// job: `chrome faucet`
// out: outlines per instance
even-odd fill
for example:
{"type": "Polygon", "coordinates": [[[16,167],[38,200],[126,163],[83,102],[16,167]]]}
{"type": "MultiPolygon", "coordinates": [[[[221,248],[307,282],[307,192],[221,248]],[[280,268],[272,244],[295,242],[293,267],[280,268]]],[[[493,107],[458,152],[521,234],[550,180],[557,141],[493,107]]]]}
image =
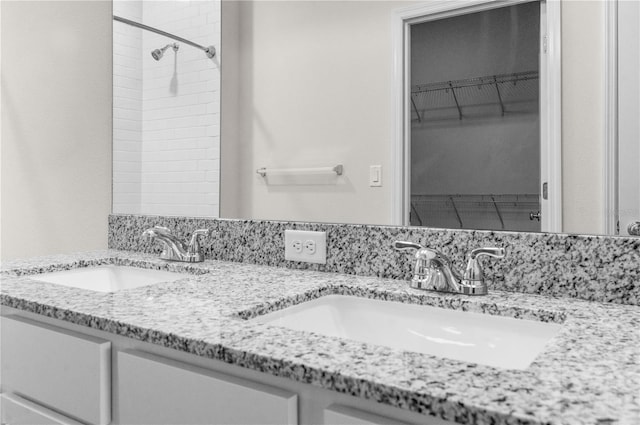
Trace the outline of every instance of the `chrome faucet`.
{"type": "Polygon", "coordinates": [[[159,258],[172,261],[191,262],[200,262],[204,261],[204,254],[199,241],[200,237],[210,235],[210,229],[201,229],[194,231],[192,236],[188,245],[171,233],[170,229],[160,226],[156,226],[146,230],[142,234],[142,238],[148,241],[160,240],[164,245],[164,249],[159,258]]]}
{"type": "Polygon", "coordinates": [[[456,271],[450,259],[441,252],[412,242],[396,241],[393,245],[397,251],[416,250],[415,256],[416,262],[414,273],[410,286],[417,289],[456,293],[470,295],[486,295],[488,291],[484,276],[478,257],[487,256],[498,258],[504,258],[506,249],[492,247],[473,249],[470,255],[463,275],[456,271]]]}

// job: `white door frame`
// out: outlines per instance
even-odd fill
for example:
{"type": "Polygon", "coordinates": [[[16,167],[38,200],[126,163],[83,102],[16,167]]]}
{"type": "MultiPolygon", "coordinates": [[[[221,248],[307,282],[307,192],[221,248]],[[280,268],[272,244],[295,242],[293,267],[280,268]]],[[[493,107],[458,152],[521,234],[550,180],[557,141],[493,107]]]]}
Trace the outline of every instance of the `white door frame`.
{"type": "Polygon", "coordinates": [[[630,222],[639,220],[640,200],[640,176],[636,167],[639,151],[636,144],[640,129],[637,118],[640,113],[640,79],[638,71],[640,57],[637,46],[640,42],[637,23],[640,22],[640,9],[630,12],[628,8],[631,3],[624,4],[625,10],[619,10],[621,4],[616,0],[605,2],[605,38],[604,91],[605,101],[604,105],[605,129],[603,148],[604,167],[603,184],[604,205],[603,228],[605,234],[629,235],[627,227],[630,222]],[[619,78],[624,78],[624,91],[619,91],[619,78]],[[621,175],[626,176],[622,182],[621,175]]]}
{"type": "Polygon", "coordinates": [[[617,46],[618,18],[617,0],[605,2],[604,43],[604,112],[603,163],[603,233],[611,235],[618,234],[618,111],[618,50],[617,46]]]}
{"type": "MultiPolygon", "coordinates": [[[[410,175],[410,63],[410,25],[417,23],[524,3],[533,0],[434,0],[395,10],[392,17],[393,57],[393,98],[392,107],[393,127],[391,159],[392,199],[392,225],[409,225],[410,175]]],[[[541,1],[541,31],[540,87],[541,184],[547,182],[548,199],[541,199],[541,230],[547,232],[559,232],[562,228],[562,185],[561,162],[561,41],[560,0],[541,1]]]]}

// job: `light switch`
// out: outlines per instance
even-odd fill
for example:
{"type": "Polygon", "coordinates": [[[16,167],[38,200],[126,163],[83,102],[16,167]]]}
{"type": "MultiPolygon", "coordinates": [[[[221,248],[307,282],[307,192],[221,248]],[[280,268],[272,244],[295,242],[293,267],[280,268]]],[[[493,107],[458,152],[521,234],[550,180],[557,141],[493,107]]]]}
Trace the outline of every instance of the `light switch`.
{"type": "Polygon", "coordinates": [[[381,187],[382,185],[382,166],[380,165],[371,165],[370,168],[369,179],[369,183],[371,187],[381,187]]]}

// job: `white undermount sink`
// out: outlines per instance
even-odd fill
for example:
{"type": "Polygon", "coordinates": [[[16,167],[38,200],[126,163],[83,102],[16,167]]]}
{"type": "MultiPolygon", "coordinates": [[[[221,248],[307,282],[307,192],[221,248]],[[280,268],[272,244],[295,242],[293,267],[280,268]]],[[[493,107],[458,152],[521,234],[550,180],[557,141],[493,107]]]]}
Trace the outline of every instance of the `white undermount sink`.
{"type": "Polygon", "coordinates": [[[468,362],[508,369],[526,369],[543,349],[546,343],[560,331],[562,325],[549,323],[395,302],[339,295],[329,295],[251,319],[255,321],[302,331],[313,332],[329,336],[345,338],[407,351],[413,351],[468,362]]]}
{"type": "Polygon", "coordinates": [[[30,279],[66,286],[102,292],[114,292],[119,290],[130,289],[160,283],[166,283],[189,277],[189,274],[158,270],[116,265],[103,265],[90,267],[78,268],[69,270],[52,272],[29,276],[30,279]]]}

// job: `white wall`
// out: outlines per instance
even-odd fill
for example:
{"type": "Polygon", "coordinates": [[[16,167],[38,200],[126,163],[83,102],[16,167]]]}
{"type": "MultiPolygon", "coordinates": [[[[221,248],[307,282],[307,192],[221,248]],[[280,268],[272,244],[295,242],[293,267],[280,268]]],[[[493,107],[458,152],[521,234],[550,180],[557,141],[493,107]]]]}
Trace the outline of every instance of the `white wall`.
{"type": "Polygon", "coordinates": [[[243,208],[250,200],[250,194],[244,190],[240,190],[244,169],[239,168],[243,157],[251,158],[251,143],[240,143],[240,91],[242,83],[240,73],[241,43],[240,36],[246,24],[241,18],[240,2],[224,0],[221,3],[221,42],[220,57],[224,64],[220,71],[221,82],[220,99],[222,106],[221,110],[220,133],[221,139],[220,154],[223,159],[220,164],[220,216],[227,218],[241,218],[244,213],[243,208]]]}
{"type": "MultiPolygon", "coordinates": [[[[242,152],[237,163],[225,160],[221,167],[240,170],[231,180],[222,183],[226,191],[230,183],[236,190],[235,205],[222,205],[224,217],[229,210],[235,217],[381,224],[390,222],[390,186],[368,187],[369,165],[383,165],[383,177],[388,184],[390,158],[391,48],[391,10],[406,3],[386,1],[356,2],[287,2],[240,2],[239,69],[222,68],[226,78],[235,72],[240,83],[236,85],[238,105],[236,117],[226,111],[223,125],[237,128],[237,138],[223,141],[230,151],[242,152]],[[344,175],[339,184],[310,186],[268,186],[255,170],[261,167],[284,168],[330,166],[344,164],[344,175]]],[[[231,37],[228,26],[223,35],[228,41],[231,37]]]]}
{"type": "MultiPolygon", "coordinates": [[[[114,186],[115,197],[124,201],[135,200],[134,185],[139,182],[138,207],[132,202],[114,202],[114,212],[171,215],[184,215],[217,217],[219,213],[219,147],[220,79],[218,58],[209,59],[203,51],[178,41],[179,50],[167,49],[160,61],[155,61],[149,53],[174,41],[158,34],[134,28],[128,44],[140,39],[140,51],[136,59],[142,75],[139,101],[141,106],[141,139],[139,156],[132,147],[126,154],[127,162],[114,162],[114,174],[116,178],[121,175],[130,180],[114,186]],[[130,175],[129,171],[137,171],[137,175],[130,175]]],[[[220,1],[157,1],[153,2],[136,2],[140,8],[139,17],[128,7],[114,3],[114,10],[122,16],[180,36],[204,46],[214,45],[219,51],[220,25],[220,1]]],[[[124,133],[123,141],[127,143],[135,136],[131,129],[119,124],[130,125],[139,117],[137,111],[132,111],[127,121],[115,120],[114,137],[124,133]]],[[[121,82],[128,84],[128,80],[115,79],[114,91],[122,90],[117,85],[121,82]]],[[[121,98],[115,97],[114,110],[121,109],[121,98]]],[[[135,95],[134,88],[129,85],[124,87],[127,94],[135,95]]],[[[120,47],[114,43],[114,55],[118,56],[120,47]]],[[[116,21],[114,28],[128,26],[116,21]]],[[[134,99],[123,99],[128,103],[134,99]]]]}
{"type": "Polygon", "coordinates": [[[1,185],[2,196],[1,215],[1,254],[3,259],[94,249],[105,249],[107,245],[107,219],[111,209],[111,79],[112,71],[111,52],[111,2],[1,1],[2,102],[1,185]]]}
{"type": "MultiPolygon", "coordinates": [[[[238,102],[225,117],[223,129],[236,137],[223,138],[224,149],[234,152],[235,160],[222,162],[223,191],[232,194],[222,206],[222,216],[229,217],[353,222],[358,223],[391,223],[388,172],[383,188],[370,188],[367,183],[369,164],[383,164],[383,173],[389,169],[391,111],[391,45],[390,12],[410,3],[401,2],[259,2],[241,2],[237,7],[239,35],[229,26],[222,37],[240,47],[241,56],[235,69],[223,69],[238,102]],[[341,186],[311,187],[267,187],[254,170],[261,166],[281,167],[327,165],[337,161],[345,164],[345,183],[341,186]]],[[[602,90],[604,8],[602,2],[582,1],[562,1],[563,166],[564,228],[567,232],[596,233],[601,232],[601,214],[603,101],[602,90]]]]}
{"type": "Polygon", "coordinates": [[[571,233],[601,233],[603,229],[603,175],[604,99],[604,3],[599,1],[562,1],[562,115],[563,231],[571,233]]]}

